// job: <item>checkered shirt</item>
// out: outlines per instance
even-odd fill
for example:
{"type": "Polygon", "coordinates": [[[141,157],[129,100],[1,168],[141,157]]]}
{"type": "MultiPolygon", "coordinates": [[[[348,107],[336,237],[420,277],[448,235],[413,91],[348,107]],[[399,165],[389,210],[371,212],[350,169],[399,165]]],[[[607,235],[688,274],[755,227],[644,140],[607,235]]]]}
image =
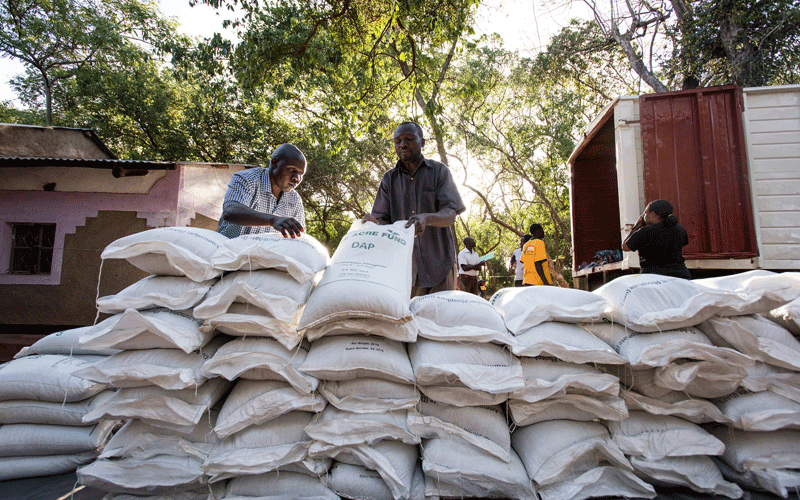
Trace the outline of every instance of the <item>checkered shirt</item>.
{"type": "MultiPolygon", "coordinates": [[[[239,202],[259,212],[269,213],[282,217],[293,217],[305,227],[304,209],[301,197],[295,190],[284,192],[279,200],[272,194],[268,168],[258,167],[236,172],[230,181],[223,205],[230,201],[239,202]]],[[[240,226],[220,219],[219,223],[218,232],[230,238],[246,234],[271,233],[277,232],[270,226],[240,226]]]]}

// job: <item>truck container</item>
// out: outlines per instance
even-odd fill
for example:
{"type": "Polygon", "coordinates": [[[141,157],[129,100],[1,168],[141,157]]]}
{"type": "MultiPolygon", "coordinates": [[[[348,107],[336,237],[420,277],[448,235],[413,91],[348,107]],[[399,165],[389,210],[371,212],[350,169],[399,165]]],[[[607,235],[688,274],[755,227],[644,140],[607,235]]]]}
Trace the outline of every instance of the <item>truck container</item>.
{"type": "Polygon", "coordinates": [[[665,199],[674,204],[674,213],[689,235],[690,243],[682,250],[693,277],[708,277],[756,269],[779,271],[800,270],[800,85],[747,88],[724,86],[636,96],[621,96],[610,102],[591,123],[569,158],[573,263],[576,287],[591,290],[620,275],[639,272],[638,253],[625,251],[621,261],[581,269],[592,261],[597,251],[621,249],[621,244],[650,200],[665,199]]]}

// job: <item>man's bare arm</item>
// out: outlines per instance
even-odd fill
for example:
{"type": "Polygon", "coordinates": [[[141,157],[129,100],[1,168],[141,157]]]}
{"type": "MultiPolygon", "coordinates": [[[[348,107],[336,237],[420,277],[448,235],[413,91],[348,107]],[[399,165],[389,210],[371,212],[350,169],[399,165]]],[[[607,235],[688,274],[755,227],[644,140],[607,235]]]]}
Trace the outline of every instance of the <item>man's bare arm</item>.
{"type": "Polygon", "coordinates": [[[242,226],[269,226],[280,232],[285,237],[295,237],[300,236],[305,229],[296,219],[289,217],[281,217],[276,215],[255,210],[239,202],[229,201],[224,204],[222,217],[225,221],[242,226]]]}
{"type": "Polygon", "coordinates": [[[452,225],[455,221],[457,214],[455,210],[449,207],[447,207],[435,213],[425,213],[412,215],[408,220],[405,227],[410,227],[411,225],[415,225],[415,234],[419,235],[423,233],[427,226],[440,227],[446,227],[452,225]]]}

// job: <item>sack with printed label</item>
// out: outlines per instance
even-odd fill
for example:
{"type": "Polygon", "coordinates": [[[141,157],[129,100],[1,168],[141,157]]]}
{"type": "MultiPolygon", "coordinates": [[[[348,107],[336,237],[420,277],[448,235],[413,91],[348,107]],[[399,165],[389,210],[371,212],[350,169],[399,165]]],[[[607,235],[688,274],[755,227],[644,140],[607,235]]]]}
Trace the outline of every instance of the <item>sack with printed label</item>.
{"type": "Polygon", "coordinates": [[[512,334],[517,335],[534,326],[549,321],[557,321],[569,323],[578,323],[599,321],[607,307],[605,299],[601,296],[581,290],[546,286],[532,286],[526,287],[506,288],[499,290],[490,298],[490,303],[502,313],[507,328],[512,334]]]}
{"type": "Polygon", "coordinates": [[[765,313],[800,297],[800,272],[791,272],[777,273],[766,270],[752,270],[731,275],[693,280],[694,282],[713,289],[730,291],[738,294],[744,299],[742,303],[732,304],[732,307],[727,307],[716,313],[721,316],[734,316],[765,313]]]}
{"type": "Polygon", "coordinates": [[[271,233],[262,233],[243,235],[229,239],[216,251],[212,258],[212,266],[216,269],[224,271],[252,271],[262,269],[275,269],[286,272],[299,282],[309,281],[319,272],[325,269],[329,260],[328,250],[317,240],[308,234],[303,234],[295,238],[286,238],[279,234],[271,233]]]}
{"type": "Polygon", "coordinates": [[[341,241],[319,283],[310,295],[298,328],[303,330],[350,318],[374,318],[400,324],[412,321],[409,306],[411,291],[412,256],[414,239],[414,227],[405,228],[405,220],[389,225],[379,225],[369,222],[356,221],[341,241]]]}
{"type": "Polygon", "coordinates": [[[123,237],[109,244],[101,254],[101,259],[124,259],[136,267],[150,274],[173,276],[186,276],[194,281],[201,282],[219,276],[222,272],[212,268],[212,258],[216,251],[229,239],[213,230],[189,227],[165,227],[148,230],[123,237]]]}
{"type": "Polygon", "coordinates": [[[615,352],[612,347],[580,326],[574,324],[550,321],[529,328],[515,336],[516,344],[512,346],[512,352],[521,357],[551,356],[567,362],[580,363],[625,364],[627,360],[615,352]]]}
{"type": "Polygon", "coordinates": [[[313,342],[309,351],[299,368],[301,372],[321,380],[351,380],[363,377],[371,377],[404,383],[414,383],[414,374],[405,344],[397,341],[379,337],[371,337],[359,335],[324,337],[313,342]]]}
{"type": "Polygon", "coordinates": [[[652,274],[639,274],[622,276],[611,281],[592,292],[604,298],[609,306],[603,316],[614,323],[621,324],[634,331],[641,332],[654,332],[672,330],[697,325],[723,310],[743,306],[745,301],[739,294],[729,291],[709,288],[685,279],[652,274]]]}
{"type": "Polygon", "coordinates": [[[507,330],[501,314],[486,300],[474,294],[455,290],[449,290],[416,297],[411,300],[410,308],[419,332],[419,336],[433,340],[454,341],[490,342],[507,345],[514,345],[515,339],[507,330]]]}

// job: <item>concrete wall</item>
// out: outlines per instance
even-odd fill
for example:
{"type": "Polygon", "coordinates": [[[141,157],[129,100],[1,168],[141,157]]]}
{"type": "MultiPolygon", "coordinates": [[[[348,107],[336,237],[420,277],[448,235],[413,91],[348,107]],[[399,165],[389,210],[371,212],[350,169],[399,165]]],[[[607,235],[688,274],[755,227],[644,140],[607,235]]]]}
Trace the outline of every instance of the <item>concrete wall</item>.
{"type": "MultiPolygon", "coordinates": [[[[102,274],[100,254],[107,245],[119,238],[149,229],[144,219],[137,217],[135,212],[100,211],[96,217],[87,218],[85,226],[77,227],[75,233],[65,236],[61,282],[57,285],[26,285],[0,286],[0,293],[5,298],[0,303],[0,324],[4,325],[4,333],[14,333],[19,334],[58,331],[66,327],[92,325],[97,315],[96,297],[114,294],[148,275],[123,260],[107,260],[102,262],[102,274]],[[100,283],[98,296],[98,277],[100,283]]],[[[218,221],[199,215],[189,224],[194,227],[216,230],[218,221]]],[[[98,321],[108,317],[102,315],[98,321]]]]}

